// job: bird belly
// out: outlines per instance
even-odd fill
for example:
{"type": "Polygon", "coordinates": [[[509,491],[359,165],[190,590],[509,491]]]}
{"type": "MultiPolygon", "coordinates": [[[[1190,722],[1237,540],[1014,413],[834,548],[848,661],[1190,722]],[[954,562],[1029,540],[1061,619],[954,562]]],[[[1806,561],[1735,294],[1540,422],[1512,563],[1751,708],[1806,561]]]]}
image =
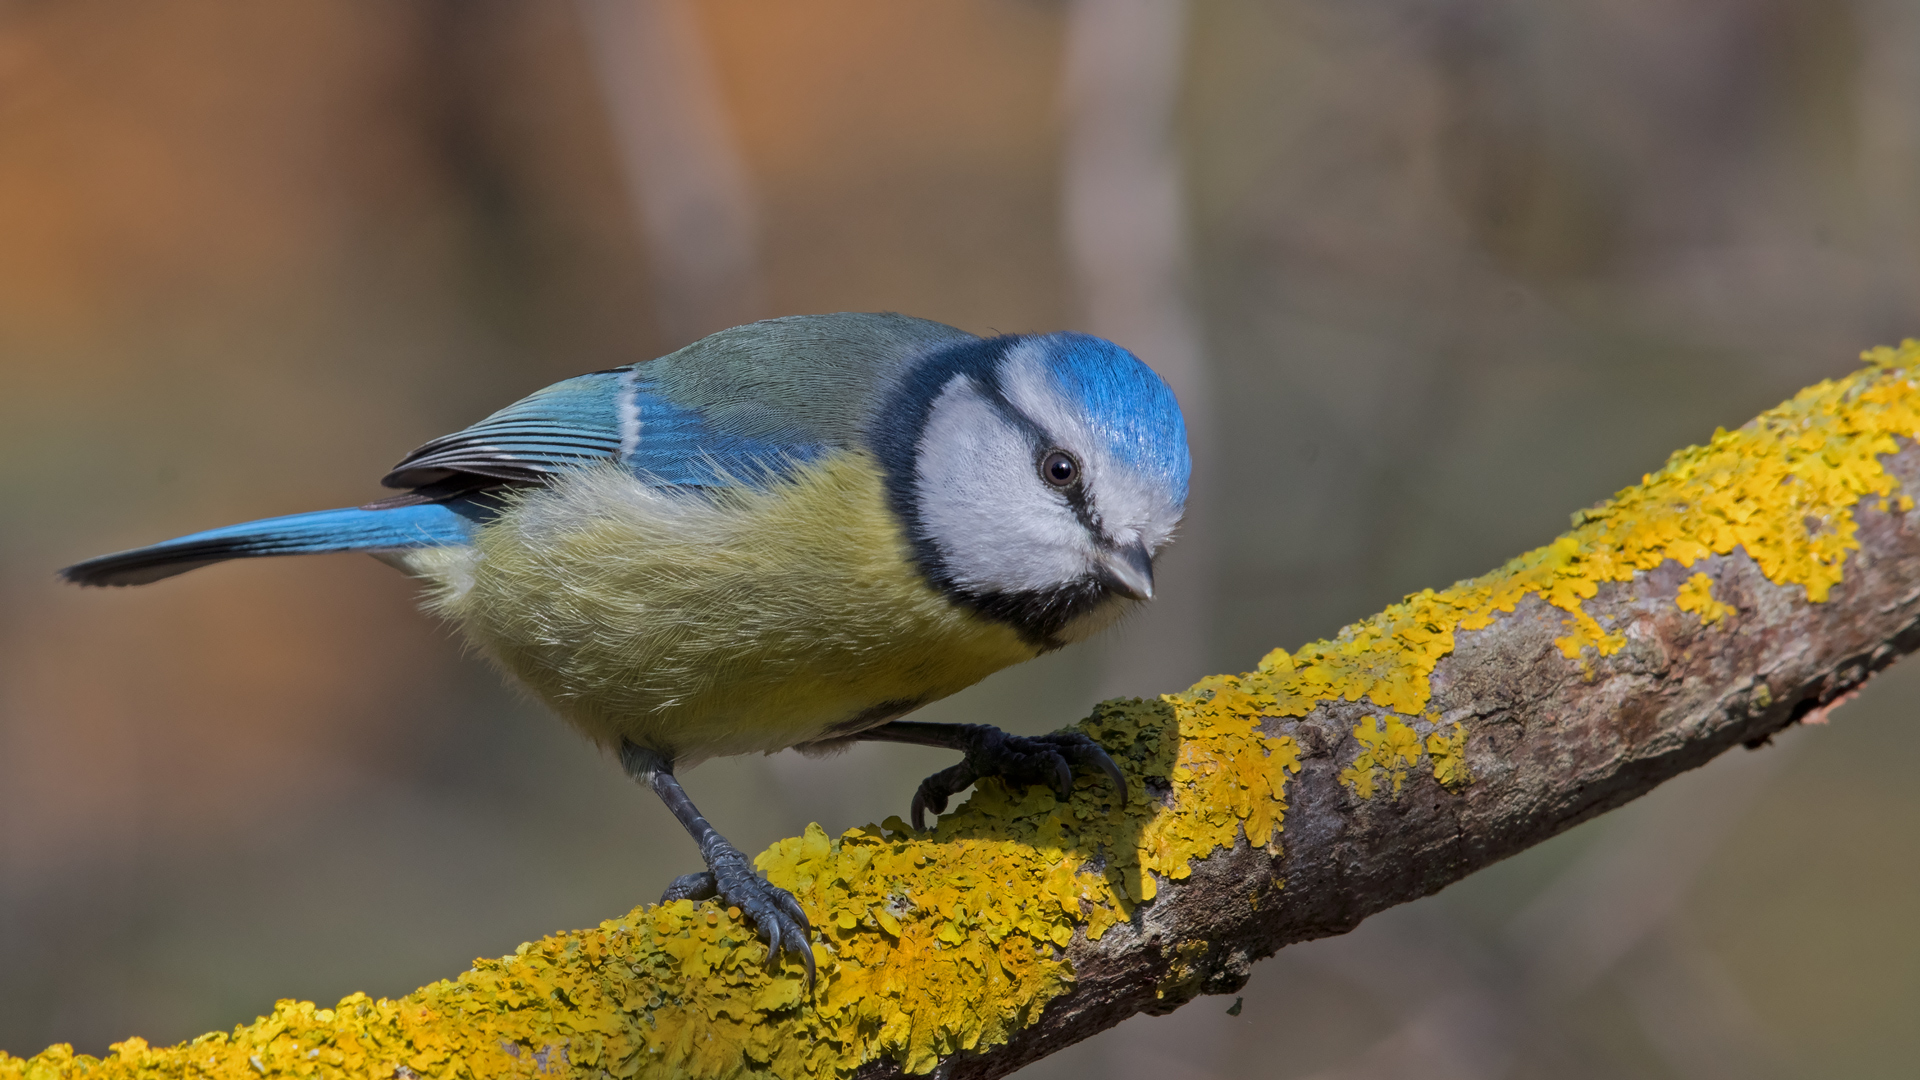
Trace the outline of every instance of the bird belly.
{"type": "Polygon", "coordinates": [[[469,638],[588,736],[611,747],[626,739],[687,765],[708,757],[776,749],[854,733],[936,700],[1037,653],[1010,628],[955,605],[923,580],[885,498],[879,469],[867,454],[848,451],[807,465],[767,487],[693,490],[650,487],[616,466],[587,468],[517,497],[499,518],[479,530],[471,549],[416,568],[433,583],[432,605],[461,624],[469,638]]]}

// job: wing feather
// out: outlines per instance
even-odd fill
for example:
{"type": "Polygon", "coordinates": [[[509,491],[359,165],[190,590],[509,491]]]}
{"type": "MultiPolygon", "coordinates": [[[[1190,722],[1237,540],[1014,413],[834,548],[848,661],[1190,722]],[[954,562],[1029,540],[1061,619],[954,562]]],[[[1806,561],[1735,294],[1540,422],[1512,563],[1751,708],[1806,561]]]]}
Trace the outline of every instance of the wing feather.
{"type": "Polygon", "coordinates": [[[460,431],[430,441],[409,454],[381,482],[386,487],[418,490],[418,497],[404,495],[369,505],[385,507],[436,500],[442,491],[464,492],[493,483],[542,483],[563,472],[602,460],[617,459],[650,485],[711,487],[759,483],[819,456],[827,447],[821,440],[796,432],[780,437],[740,432],[737,425],[715,425],[704,412],[677,404],[642,374],[647,364],[585,375],[550,386],[460,431]]]}
{"type": "Polygon", "coordinates": [[[632,366],[580,376],[549,386],[461,431],[432,440],[412,452],[381,480],[384,487],[417,489],[464,473],[509,482],[540,482],[560,472],[594,461],[619,456],[622,444],[622,417],[619,407],[622,394],[631,392],[634,370],[632,366]]]}
{"type": "Polygon", "coordinates": [[[721,331],[663,358],[572,378],[549,386],[458,432],[429,441],[402,460],[380,481],[386,487],[417,490],[369,506],[405,506],[504,483],[538,483],[595,461],[618,460],[649,485],[706,487],[763,484],[831,451],[859,446],[879,393],[909,359],[938,344],[971,336],[941,324],[889,314],[844,314],[774,319],[721,331]]]}

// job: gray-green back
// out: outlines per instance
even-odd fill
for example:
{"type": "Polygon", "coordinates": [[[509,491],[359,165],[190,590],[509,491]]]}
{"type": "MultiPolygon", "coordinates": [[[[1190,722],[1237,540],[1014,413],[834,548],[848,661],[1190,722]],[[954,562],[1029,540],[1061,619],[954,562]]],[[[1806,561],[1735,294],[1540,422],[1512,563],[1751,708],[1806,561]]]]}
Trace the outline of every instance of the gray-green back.
{"type": "Polygon", "coordinates": [[[780,443],[819,442],[841,447],[857,446],[870,420],[909,361],[938,343],[973,336],[948,325],[892,313],[838,313],[775,318],[720,331],[659,359],[639,365],[639,376],[676,405],[694,410],[712,427],[742,438],[780,443]]]}

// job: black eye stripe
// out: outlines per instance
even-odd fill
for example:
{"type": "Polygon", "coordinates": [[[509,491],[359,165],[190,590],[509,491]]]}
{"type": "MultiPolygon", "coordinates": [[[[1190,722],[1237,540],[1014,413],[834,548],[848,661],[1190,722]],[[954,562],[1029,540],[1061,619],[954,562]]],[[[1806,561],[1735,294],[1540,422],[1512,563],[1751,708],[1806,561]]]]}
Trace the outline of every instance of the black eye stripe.
{"type": "Polygon", "coordinates": [[[1037,447],[1051,447],[1055,444],[1039,424],[1013,404],[1006,395],[995,371],[985,381],[976,381],[975,386],[1002,417],[1019,430],[1037,447]]]}
{"type": "Polygon", "coordinates": [[[1041,463],[1042,480],[1062,496],[1083,528],[1097,537],[1100,531],[1095,521],[1089,493],[1084,480],[1084,470],[1075,458],[1075,476],[1065,484],[1054,483],[1046,477],[1044,469],[1046,461],[1055,452],[1064,454],[1064,451],[1048,451],[1043,457],[1041,463]]]}
{"type": "MultiPolygon", "coordinates": [[[[985,399],[1011,424],[1024,433],[1036,448],[1036,467],[1040,466],[1050,454],[1059,449],[1058,444],[1041,426],[1012,403],[998,379],[998,369],[994,368],[985,378],[974,382],[985,399]]],[[[1091,533],[1099,535],[1084,479],[1084,468],[1075,457],[1077,475],[1074,481],[1063,486],[1048,483],[1064,496],[1080,524],[1091,533]]]]}

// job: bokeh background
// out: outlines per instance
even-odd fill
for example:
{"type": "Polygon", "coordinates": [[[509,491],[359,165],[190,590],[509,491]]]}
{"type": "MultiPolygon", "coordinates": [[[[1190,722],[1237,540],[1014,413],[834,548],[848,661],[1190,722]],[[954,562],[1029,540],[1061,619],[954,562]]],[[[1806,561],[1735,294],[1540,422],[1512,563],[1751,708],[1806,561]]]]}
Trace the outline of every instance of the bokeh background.
{"type": "MultiPolygon", "coordinates": [[[[69,561],[235,520],[364,501],[401,453],[557,378],[660,354],[721,325],[776,313],[898,309],[981,332],[1086,328],[1116,337],[1167,373],[1186,402],[1202,470],[1193,519],[1154,611],[1107,642],[1011,671],[927,712],[1037,733],[1077,717],[1102,694],[1164,690],[1330,633],[1405,593],[1488,570],[1685,446],[1855,364],[1860,349],[1920,332],[1920,7],[1909,0],[553,0],[281,0],[277,3],[0,0],[0,1049],[23,1055],[60,1041],[94,1053],[133,1033],[163,1044],[252,1019],[277,999],[401,994],[545,932],[591,924],[649,898],[698,856],[663,808],[418,613],[408,581],[363,557],[228,564],[143,590],[82,593],[52,578],[69,561]]],[[[1920,1059],[1920,791],[1909,764],[1920,669],[1896,668],[1823,728],[1789,732],[1340,939],[1294,947],[1257,967],[1237,1016],[1209,997],[1168,1018],[1140,1018],[1030,1068],[1027,1077],[1901,1077],[1920,1059]]],[[[825,762],[783,756],[709,763],[688,780],[706,812],[749,852],[816,819],[833,831],[897,813],[942,754],[874,745],[825,762]]]]}

